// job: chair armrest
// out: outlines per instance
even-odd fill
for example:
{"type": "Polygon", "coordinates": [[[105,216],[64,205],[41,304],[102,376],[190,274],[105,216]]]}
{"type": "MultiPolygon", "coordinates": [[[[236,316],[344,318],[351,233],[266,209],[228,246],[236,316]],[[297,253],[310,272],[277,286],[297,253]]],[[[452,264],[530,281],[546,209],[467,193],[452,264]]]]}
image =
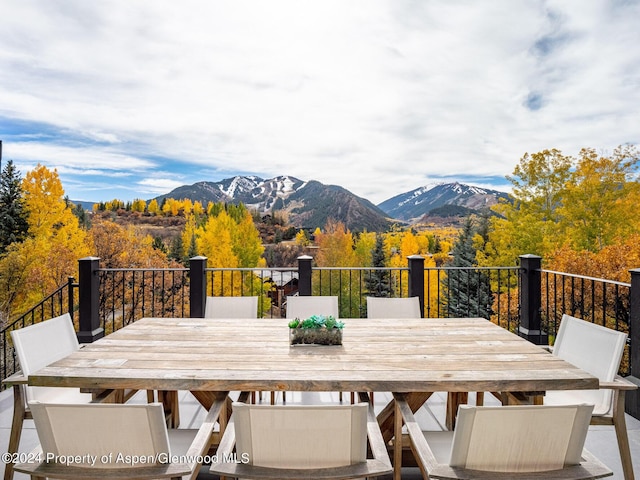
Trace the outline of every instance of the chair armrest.
{"type": "MultiPolygon", "coordinates": [[[[122,468],[113,469],[109,468],[105,469],[103,468],[97,469],[86,467],[76,467],[46,462],[41,447],[39,445],[25,456],[31,461],[19,463],[14,466],[14,471],[40,477],[38,476],[60,478],[61,475],[69,479],[81,479],[85,478],[89,479],[118,478],[122,477],[122,468]]],[[[156,465],[134,469],[133,475],[127,475],[127,478],[147,479],[156,478],[172,478],[190,473],[189,467],[182,464],[175,464],[171,465],[156,465]]]]}
{"type": "MultiPolygon", "coordinates": [[[[14,471],[38,477],[47,478],[63,478],[71,480],[102,480],[106,478],[122,478],[123,472],[123,468],[103,468],[77,467],[54,463],[46,463],[45,461],[36,463],[23,463],[15,465],[14,471]]],[[[126,469],[126,479],[136,480],[166,478],[180,478],[191,473],[190,465],[174,463],[175,464],[159,464],[150,466],[131,468],[126,469]]]]}
{"type": "Polygon", "coordinates": [[[620,376],[616,376],[612,382],[600,382],[600,389],[628,390],[633,390],[638,389],[638,385],[630,381],[625,378],[620,376]]]}
{"type": "Polygon", "coordinates": [[[11,386],[19,384],[22,384],[27,385],[28,383],[28,377],[24,376],[21,371],[17,371],[17,372],[2,380],[2,384],[6,385],[7,386],[11,386]]]}
{"type": "MultiPolygon", "coordinates": [[[[187,457],[196,458],[206,455],[212,443],[212,437],[215,425],[218,421],[221,414],[224,410],[229,392],[217,392],[216,398],[208,412],[193,441],[186,454],[187,457]]],[[[192,479],[197,476],[196,462],[192,462],[191,465],[193,474],[192,479]]],[[[225,432],[233,429],[227,428],[225,432]]]]}
{"type": "Polygon", "coordinates": [[[391,471],[392,467],[387,448],[372,404],[368,393],[364,392],[358,392],[360,402],[368,403],[367,426],[367,435],[370,449],[374,460],[379,463],[378,468],[387,468],[391,471]]]}
{"type": "Polygon", "coordinates": [[[99,468],[71,466],[52,462],[48,464],[42,456],[40,446],[29,455],[35,461],[17,464],[13,470],[37,477],[65,478],[72,480],[78,479],[99,480],[106,478],[122,478],[126,469],[126,479],[140,479],[172,478],[180,479],[184,477],[194,479],[198,476],[199,464],[196,460],[206,455],[211,445],[211,439],[215,425],[226,403],[228,392],[219,392],[216,397],[203,422],[184,457],[178,459],[190,461],[165,464],[158,464],[141,467],[129,468],[99,468]]]}

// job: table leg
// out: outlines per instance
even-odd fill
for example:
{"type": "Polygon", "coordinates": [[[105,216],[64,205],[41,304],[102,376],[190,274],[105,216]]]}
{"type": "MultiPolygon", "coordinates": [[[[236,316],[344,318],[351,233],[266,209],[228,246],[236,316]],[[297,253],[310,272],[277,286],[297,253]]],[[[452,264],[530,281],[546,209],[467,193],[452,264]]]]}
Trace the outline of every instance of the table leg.
{"type": "MultiPolygon", "coordinates": [[[[23,424],[26,412],[25,405],[25,400],[23,394],[23,385],[17,384],[13,384],[13,391],[14,402],[13,409],[13,418],[10,435],[8,449],[8,453],[13,454],[18,452],[18,451],[23,424]]],[[[4,480],[13,480],[13,462],[6,462],[5,465],[4,480]]]]}
{"type": "Polygon", "coordinates": [[[178,428],[180,421],[179,411],[178,392],[176,391],[158,391],[158,401],[163,404],[164,410],[169,419],[168,428],[178,428]]]}
{"type": "Polygon", "coordinates": [[[403,453],[403,446],[402,435],[403,419],[398,404],[393,400],[394,408],[394,439],[393,462],[393,480],[401,480],[402,459],[403,453]]]}
{"type": "MultiPolygon", "coordinates": [[[[389,442],[394,436],[394,430],[395,404],[395,400],[391,400],[378,415],[377,418],[385,442],[389,442]]],[[[433,392],[417,392],[406,394],[407,402],[413,412],[417,411],[431,396],[433,392]]]]}
{"type": "Polygon", "coordinates": [[[455,425],[457,413],[460,404],[468,404],[468,392],[448,392],[448,395],[446,409],[446,428],[451,431],[455,430],[455,425]]]}

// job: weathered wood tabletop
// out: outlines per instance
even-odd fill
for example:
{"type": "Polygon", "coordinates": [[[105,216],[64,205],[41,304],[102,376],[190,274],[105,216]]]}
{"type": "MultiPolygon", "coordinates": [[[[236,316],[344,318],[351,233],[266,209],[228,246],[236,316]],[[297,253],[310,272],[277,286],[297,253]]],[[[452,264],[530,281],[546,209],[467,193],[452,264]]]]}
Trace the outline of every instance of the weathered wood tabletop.
{"type": "Polygon", "coordinates": [[[599,386],[596,378],[484,319],[346,319],[342,346],[289,346],[287,319],[222,320],[189,318],[144,318],[91,344],[29,377],[30,385],[50,385],[89,388],[124,388],[157,390],[226,391],[315,391],[456,392],[479,391],[510,392],[594,388],[599,386]]]}

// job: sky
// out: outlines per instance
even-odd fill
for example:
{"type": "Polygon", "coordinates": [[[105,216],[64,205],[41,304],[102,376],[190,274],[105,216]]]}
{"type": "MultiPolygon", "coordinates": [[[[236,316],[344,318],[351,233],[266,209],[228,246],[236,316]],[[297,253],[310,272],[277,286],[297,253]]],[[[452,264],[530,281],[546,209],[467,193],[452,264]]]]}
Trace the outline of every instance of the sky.
{"type": "Polygon", "coordinates": [[[640,145],[640,0],[151,0],[0,0],[0,135],[3,163],[12,159],[23,176],[39,163],[57,171],[69,199],[91,201],[149,199],[183,185],[224,179],[238,175],[255,175],[267,179],[283,174],[340,186],[375,203],[422,186],[454,181],[503,190],[510,188],[507,179],[524,154],[555,148],[575,157],[586,146],[606,155],[622,144],[640,145]]]}

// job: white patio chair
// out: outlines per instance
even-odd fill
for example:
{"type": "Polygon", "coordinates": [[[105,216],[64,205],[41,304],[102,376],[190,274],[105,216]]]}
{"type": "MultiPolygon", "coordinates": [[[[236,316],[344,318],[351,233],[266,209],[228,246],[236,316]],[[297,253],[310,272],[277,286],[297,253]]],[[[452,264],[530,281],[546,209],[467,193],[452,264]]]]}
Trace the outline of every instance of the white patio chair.
{"type": "MultiPolygon", "coordinates": [[[[234,402],[232,417],[217,449],[217,462],[212,462],[210,473],[238,478],[298,479],[303,478],[341,479],[378,476],[390,473],[392,469],[384,441],[372,407],[368,402],[351,405],[252,405],[234,402]],[[238,461],[247,463],[232,463],[224,459],[233,458],[234,451],[238,461]],[[373,457],[367,459],[367,438],[373,457]]],[[[368,400],[365,394],[362,401],[368,400]]]]}
{"type": "Polygon", "coordinates": [[[367,318],[421,318],[420,303],[418,297],[400,298],[370,297],[366,297],[367,313],[367,318]]]}
{"type": "Polygon", "coordinates": [[[25,462],[15,466],[15,471],[28,474],[35,478],[80,478],[87,479],[128,478],[145,479],[170,478],[174,479],[195,478],[201,466],[198,462],[209,450],[215,422],[225,400],[215,402],[199,430],[175,429],[167,430],[163,407],[160,403],[146,404],[47,404],[36,402],[30,404],[41,447],[32,452],[33,456],[41,450],[41,461],[25,462]]]}
{"type": "MultiPolygon", "coordinates": [[[[537,479],[595,479],[613,475],[611,471],[583,447],[594,405],[551,406],[506,406],[486,407],[460,406],[455,432],[422,432],[403,394],[394,394],[396,405],[396,415],[403,420],[395,424],[395,438],[401,438],[403,421],[406,426],[412,451],[421,469],[432,479],[494,479],[498,480],[537,479]]],[[[393,456],[401,455],[402,441],[393,441],[397,448],[393,456]]]]}
{"type": "Polygon", "coordinates": [[[258,296],[244,296],[240,297],[228,296],[210,296],[206,298],[205,313],[205,318],[257,318],[258,314],[258,296]]]}
{"type": "Polygon", "coordinates": [[[595,405],[591,421],[591,425],[614,425],[625,479],[634,479],[633,469],[625,418],[625,390],[637,389],[635,385],[617,375],[627,337],[626,333],[617,331],[567,315],[563,315],[552,352],[555,355],[599,378],[600,382],[600,390],[548,391],[544,398],[544,405],[559,405],[577,403],[591,403],[595,405]]]}
{"type": "MultiPolygon", "coordinates": [[[[46,366],[78,350],[79,344],[69,313],[10,332],[20,366],[21,372],[9,378],[7,384],[13,385],[14,399],[14,407],[12,424],[8,448],[8,453],[16,453],[18,449],[24,420],[32,418],[28,403],[32,401],[76,403],[87,403],[92,401],[92,394],[82,393],[76,388],[44,387],[28,386],[26,382],[29,375],[46,366]]],[[[5,469],[4,479],[9,480],[13,478],[12,465],[8,464],[5,469]]]]}
{"type": "Polygon", "coordinates": [[[308,318],[313,315],[319,315],[332,316],[337,319],[339,318],[338,296],[299,296],[287,296],[286,303],[286,319],[293,319],[298,318],[302,320],[308,318]]]}

